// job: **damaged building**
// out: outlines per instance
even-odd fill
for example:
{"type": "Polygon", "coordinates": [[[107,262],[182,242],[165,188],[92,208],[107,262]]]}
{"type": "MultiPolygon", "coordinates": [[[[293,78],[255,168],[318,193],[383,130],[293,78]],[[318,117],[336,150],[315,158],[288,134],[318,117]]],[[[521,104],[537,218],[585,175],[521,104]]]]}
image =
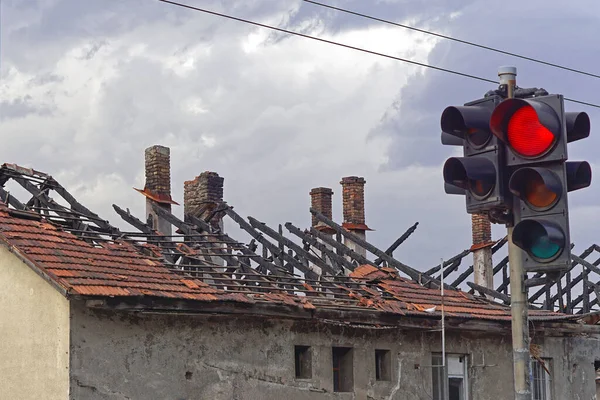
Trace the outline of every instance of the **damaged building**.
{"type": "MultiPolygon", "coordinates": [[[[368,242],[364,200],[365,179],[358,177],[342,178],[343,221],[338,224],[332,218],[332,188],[321,187],[310,190],[310,227],[297,227],[290,223],[271,227],[252,217],[243,218],[223,198],[224,179],[214,172],[205,172],[184,183],[183,211],[171,197],[170,150],[154,145],[146,150],[146,184],[139,190],[146,203],[145,215],[134,216],[125,205],[112,205],[117,215],[129,228],[118,228],[81,204],[49,174],[11,164],[0,166],[0,333],[0,399],[290,399],[498,400],[512,398],[513,368],[508,258],[493,266],[491,257],[504,247],[506,240],[492,241],[487,220],[480,216],[473,216],[473,245],[437,266],[413,268],[394,257],[394,251],[418,228],[415,223],[387,249],[380,249],[368,242]],[[28,191],[28,198],[19,198],[7,190],[9,183],[28,191]],[[442,315],[445,340],[442,345],[442,315]]],[[[543,275],[528,275],[533,399],[537,400],[596,399],[600,354],[600,259],[591,261],[600,249],[594,245],[573,259],[573,267],[551,282],[543,275]]]]}

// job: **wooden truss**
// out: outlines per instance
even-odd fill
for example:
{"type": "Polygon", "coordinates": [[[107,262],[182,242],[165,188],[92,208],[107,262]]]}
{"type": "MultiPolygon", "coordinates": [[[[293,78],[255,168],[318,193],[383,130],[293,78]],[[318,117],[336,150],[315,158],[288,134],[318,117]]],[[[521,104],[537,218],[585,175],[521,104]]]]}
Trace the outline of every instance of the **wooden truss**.
{"type": "MultiPolygon", "coordinates": [[[[130,213],[128,209],[113,205],[115,212],[135,230],[126,232],[112,225],[81,204],[51,176],[37,171],[10,164],[0,166],[0,200],[9,206],[10,212],[24,218],[42,218],[96,246],[103,246],[107,243],[121,241],[129,242],[145,254],[162,259],[164,265],[172,271],[181,275],[198,277],[216,288],[232,292],[251,294],[304,293],[313,303],[333,298],[340,302],[351,302],[348,292],[369,295],[369,288],[347,275],[358,266],[366,264],[381,268],[394,268],[400,275],[431,288],[440,288],[440,268],[444,269],[445,285],[449,288],[460,288],[492,297],[500,302],[510,304],[508,261],[507,256],[494,267],[495,289],[483,288],[469,281],[473,275],[473,267],[461,268],[461,264],[471,251],[466,250],[423,272],[394,258],[393,252],[416,231],[418,223],[411,226],[387,250],[382,250],[314,210],[309,210],[327,230],[302,229],[289,222],[274,229],[252,217],[244,218],[225,202],[218,204],[214,212],[204,220],[187,214],[183,220],[155,204],[154,211],[173,226],[174,235],[165,235],[130,213]],[[235,239],[210,223],[212,218],[223,218],[231,220],[249,240],[247,244],[235,239]],[[31,197],[23,202],[4,189],[10,179],[30,193],[31,197]],[[365,249],[368,256],[363,256],[344,244],[344,238],[365,249]]],[[[572,313],[585,313],[599,309],[600,283],[600,259],[588,261],[600,248],[595,244],[578,256],[574,255],[572,268],[553,280],[541,274],[530,275],[525,283],[530,289],[530,302],[533,307],[572,313]]],[[[506,238],[492,246],[493,254],[504,247],[506,238]]]]}

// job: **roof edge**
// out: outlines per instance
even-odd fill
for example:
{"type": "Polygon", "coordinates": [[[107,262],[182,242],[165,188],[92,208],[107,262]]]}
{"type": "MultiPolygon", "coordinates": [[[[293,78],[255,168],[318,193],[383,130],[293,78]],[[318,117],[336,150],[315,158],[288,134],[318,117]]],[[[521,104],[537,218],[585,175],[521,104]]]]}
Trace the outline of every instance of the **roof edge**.
{"type": "MultiPolygon", "coordinates": [[[[201,301],[163,298],[146,296],[133,298],[129,297],[82,296],[74,295],[72,299],[79,300],[92,309],[101,309],[122,312],[138,312],[152,314],[205,314],[242,315],[293,320],[315,320],[351,326],[356,324],[373,329],[380,327],[426,331],[439,330],[441,326],[441,318],[432,316],[403,315],[368,309],[359,309],[347,310],[328,308],[304,309],[301,305],[275,304],[258,300],[251,303],[241,303],[234,301],[201,301]]],[[[492,334],[509,335],[511,331],[510,320],[500,320],[454,317],[448,317],[446,321],[446,330],[451,331],[486,332],[492,334]]],[[[600,326],[591,326],[578,323],[567,317],[548,320],[538,320],[535,328],[546,336],[570,334],[600,334],[600,326]]]]}
{"type": "Polygon", "coordinates": [[[31,260],[16,247],[7,242],[6,238],[0,235],[0,245],[2,245],[6,248],[12,253],[20,260],[34,271],[38,275],[47,282],[66,298],[69,299],[69,293],[67,289],[58,283],[58,278],[50,275],[37,266],[35,262],[31,260]]]}

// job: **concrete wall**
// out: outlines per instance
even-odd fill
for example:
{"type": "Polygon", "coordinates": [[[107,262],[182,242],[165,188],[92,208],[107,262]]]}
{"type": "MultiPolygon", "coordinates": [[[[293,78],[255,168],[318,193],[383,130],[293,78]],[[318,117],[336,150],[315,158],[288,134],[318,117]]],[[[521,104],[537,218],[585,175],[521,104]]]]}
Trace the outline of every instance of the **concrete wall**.
{"type": "Polygon", "coordinates": [[[69,381],[69,302],[48,283],[4,247],[0,245],[0,399],[39,400],[64,400],[68,399],[69,381]]]}
{"type": "MultiPolygon", "coordinates": [[[[218,399],[282,399],[286,400],[363,399],[431,400],[431,352],[441,351],[439,333],[421,333],[384,330],[370,331],[312,323],[237,317],[114,313],[107,311],[92,311],[79,304],[72,304],[72,322],[71,399],[171,399],[175,400],[218,399]],[[354,347],[354,393],[333,393],[331,346],[354,347]],[[296,380],[294,374],[294,345],[312,345],[312,379],[296,380]],[[375,381],[375,349],[390,349],[392,356],[392,380],[388,382],[375,381]]],[[[469,355],[470,400],[505,400],[512,387],[512,355],[509,337],[448,334],[448,352],[469,355]]],[[[540,342],[542,356],[553,358],[555,399],[572,399],[591,400],[595,394],[592,353],[600,352],[597,340],[555,338],[540,342]]]]}

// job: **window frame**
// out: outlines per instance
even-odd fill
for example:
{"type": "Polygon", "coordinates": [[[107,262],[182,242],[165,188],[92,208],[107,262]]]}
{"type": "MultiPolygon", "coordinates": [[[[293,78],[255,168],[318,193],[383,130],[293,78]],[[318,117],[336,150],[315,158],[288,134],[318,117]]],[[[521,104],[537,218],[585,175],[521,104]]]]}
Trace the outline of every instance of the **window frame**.
{"type": "Polygon", "coordinates": [[[554,393],[553,376],[553,365],[551,358],[542,358],[541,361],[533,358],[531,360],[531,374],[530,378],[532,395],[532,400],[551,400],[555,399],[554,393]],[[543,364],[548,370],[547,372],[542,365],[543,364]],[[542,384],[538,384],[539,381],[542,384]]]}
{"type": "Polygon", "coordinates": [[[333,371],[332,380],[333,392],[354,392],[354,350],[352,347],[336,346],[332,346],[332,373],[333,371]]]}
{"type": "Polygon", "coordinates": [[[392,379],[392,374],[391,351],[388,349],[375,349],[375,378],[377,382],[390,382],[392,379]]]}
{"type": "Polygon", "coordinates": [[[449,400],[450,379],[462,378],[463,400],[470,400],[469,362],[469,358],[468,354],[450,353],[446,353],[446,358],[445,367],[441,367],[442,361],[442,353],[432,353],[431,359],[432,363],[432,392],[431,396],[433,400],[449,400]],[[462,359],[462,375],[448,374],[449,359],[454,358],[462,359]],[[442,384],[436,383],[443,379],[442,384]],[[436,384],[438,388],[436,391],[436,384]]]}
{"type": "Polygon", "coordinates": [[[305,345],[294,345],[294,361],[295,379],[301,380],[312,379],[312,347],[305,345]]]}

